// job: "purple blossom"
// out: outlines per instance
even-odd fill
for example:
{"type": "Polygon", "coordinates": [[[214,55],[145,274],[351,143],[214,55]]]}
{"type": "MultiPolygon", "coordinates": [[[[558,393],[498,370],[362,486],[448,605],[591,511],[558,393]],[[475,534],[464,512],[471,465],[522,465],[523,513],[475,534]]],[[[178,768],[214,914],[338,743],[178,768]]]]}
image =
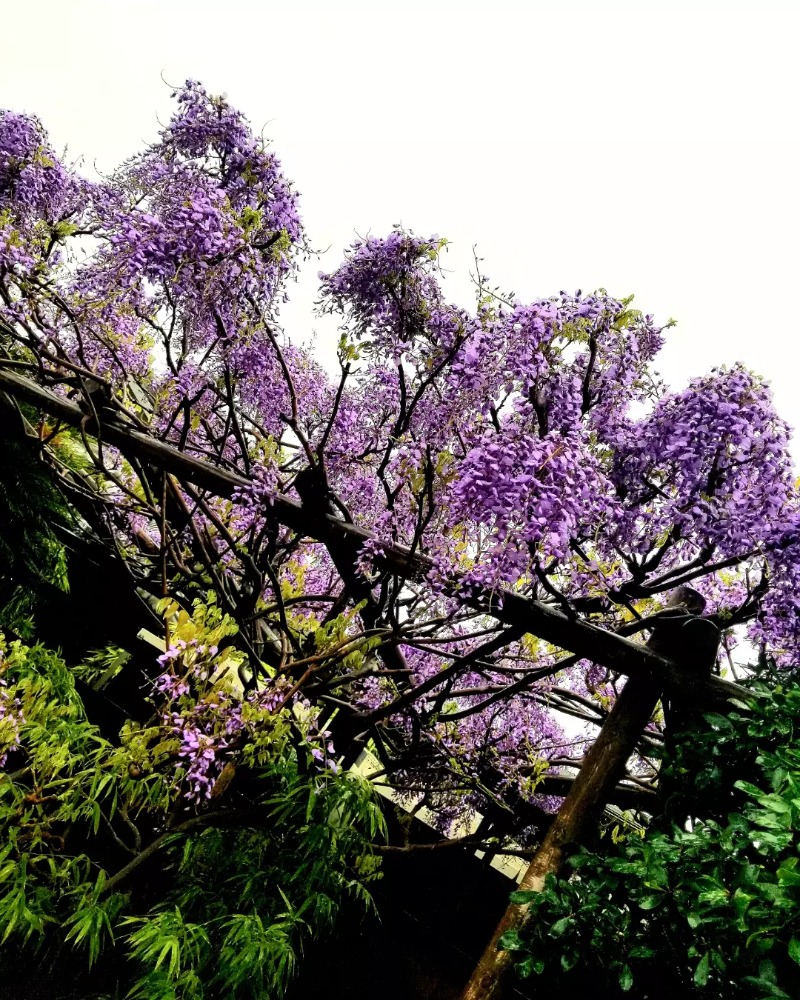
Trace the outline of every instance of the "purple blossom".
{"type": "MultiPolygon", "coordinates": [[[[175,93],[175,115],[150,145],[97,185],[57,158],[36,118],[0,113],[0,319],[12,350],[34,360],[37,378],[73,400],[82,399],[77,371],[107,381],[121,413],[137,429],[250,482],[212,499],[173,482],[170,502],[187,514],[170,525],[170,570],[180,583],[219,573],[252,649],[265,650],[275,678],[259,677],[249,692],[217,682],[217,649],[177,639],[163,655],[152,693],[164,726],[177,740],[186,793],[197,804],[207,799],[216,778],[272,713],[296,711],[305,719],[307,752],[322,770],[336,768],[336,748],[318,726],[318,708],[290,695],[294,667],[333,619],[362,605],[344,631],[387,626],[407,668],[392,673],[373,651],[353,677],[340,662],[327,663],[324,683],[367,713],[396,703],[403,685],[427,685],[412,712],[400,708],[389,720],[400,744],[424,748],[398,777],[426,788],[443,828],[482,802],[478,776],[500,774],[498,790],[531,797],[530,771],[565,752],[566,736],[550,703],[556,681],[545,678],[528,691],[492,700],[520,664],[558,668],[555,650],[515,643],[445,686],[436,680],[455,660],[473,651],[485,622],[467,618],[460,598],[481,589],[510,590],[556,606],[593,607],[594,620],[606,628],[620,628],[635,602],[652,609],[683,576],[701,591],[720,621],[737,621],[728,646],[747,637],[784,669],[796,668],[800,641],[800,517],[786,425],[776,416],[767,384],[739,365],[694,379],[682,391],[668,392],[652,368],[666,331],[626,300],[580,291],[524,302],[493,292],[482,276],[474,311],[447,302],[438,271],[444,241],[403,231],[356,240],[340,266],[320,276],[320,309],[339,318],[341,378],[330,374],[308,346],[286,335],[279,312],[303,247],[298,197],[277,159],[238,111],[191,80],[175,93]],[[277,497],[297,502],[292,483],[309,463],[325,474],[325,510],[372,533],[356,554],[309,540],[279,522],[277,497]],[[388,545],[403,545],[433,561],[425,579],[382,575],[379,557],[388,545]],[[72,248],[77,232],[91,252],[79,257],[72,248]],[[458,760],[462,773],[427,765],[458,760]]],[[[158,484],[104,442],[101,505],[111,541],[145,577],[162,545],[158,484]]],[[[583,660],[562,672],[557,684],[588,701],[614,697],[608,673],[583,660]]],[[[15,706],[0,690],[0,726],[15,739],[15,706]]]]}
{"type": "Polygon", "coordinates": [[[20,699],[10,691],[6,681],[0,678],[0,767],[4,766],[10,751],[19,745],[21,729],[25,721],[20,699]]]}

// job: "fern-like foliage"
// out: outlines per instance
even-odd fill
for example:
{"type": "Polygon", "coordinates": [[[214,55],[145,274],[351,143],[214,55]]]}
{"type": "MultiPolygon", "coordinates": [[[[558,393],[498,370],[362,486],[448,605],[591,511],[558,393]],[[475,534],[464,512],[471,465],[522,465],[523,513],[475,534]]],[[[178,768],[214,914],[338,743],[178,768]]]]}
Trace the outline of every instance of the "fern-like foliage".
{"type": "MultiPolygon", "coordinates": [[[[72,673],[59,656],[40,646],[0,642],[1,687],[0,752],[7,758],[0,779],[0,938],[8,978],[23,965],[37,968],[53,998],[105,996],[133,1000],[250,1000],[282,997],[296,971],[306,942],[330,929],[347,900],[370,907],[368,883],[377,873],[368,845],[384,834],[383,817],[370,786],[352,774],[316,768],[302,741],[286,740],[277,719],[273,721],[274,746],[261,745],[243,792],[199,807],[185,803],[170,741],[149,742],[147,728],[130,729],[117,744],[105,740],[86,717],[72,673]],[[8,960],[11,955],[29,956],[26,964],[8,960]]],[[[285,725],[292,725],[289,708],[282,709],[285,725]]]]}
{"type": "Polygon", "coordinates": [[[63,496],[54,484],[49,469],[41,460],[36,441],[20,433],[14,433],[13,422],[5,410],[0,410],[0,550],[0,622],[27,636],[32,634],[30,618],[38,600],[49,586],[65,591],[68,587],[66,553],[54,530],[56,524],[67,524],[71,516],[63,496]]]}

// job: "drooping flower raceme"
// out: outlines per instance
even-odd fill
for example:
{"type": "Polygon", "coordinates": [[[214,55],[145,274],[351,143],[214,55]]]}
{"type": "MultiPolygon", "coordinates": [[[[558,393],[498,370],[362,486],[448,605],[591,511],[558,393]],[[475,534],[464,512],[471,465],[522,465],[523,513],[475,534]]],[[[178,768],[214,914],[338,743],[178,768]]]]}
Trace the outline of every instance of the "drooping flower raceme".
{"type": "Polygon", "coordinates": [[[111,175],[91,184],[55,155],[38,120],[7,112],[0,115],[0,358],[84,409],[73,432],[42,420],[36,431],[82,527],[124,570],[144,609],[170,593],[187,609],[211,591],[237,630],[236,681],[214,681],[223,641],[178,636],[151,675],[158,718],[176,747],[171,759],[192,802],[205,803],[224,769],[259,749],[276,716],[301,727],[306,751],[324,770],[371,738],[398,788],[424,789],[445,826],[462,810],[492,808],[493,797],[540,802],[535,782],[552,762],[578,762],[587,733],[568,735],[562,711],[588,725],[601,721],[615,692],[616,677],[596,664],[576,663],[543,641],[504,635],[491,615],[479,615],[460,600],[465,593],[502,587],[615,630],[658,610],[670,589],[687,582],[701,591],[731,650],[753,648],[785,668],[796,667],[800,640],[798,506],[787,435],[764,382],[742,366],[716,370],[670,393],[652,368],[667,328],[608,293],[564,293],[527,302],[495,292],[481,275],[474,310],[449,303],[439,277],[445,240],[402,231],[356,240],[341,265],[320,275],[319,308],[339,320],[338,372],[280,327],[280,308],[304,247],[298,197],[274,153],[230,104],[191,81],[175,92],[175,113],[154,141],[111,175]],[[157,439],[213,467],[226,484],[212,492],[206,479],[165,472],[149,451],[111,447],[102,432],[112,422],[132,439],[157,439]],[[428,576],[385,563],[398,545],[431,561],[428,576]],[[345,538],[336,521],[355,526],[345,538]]]}

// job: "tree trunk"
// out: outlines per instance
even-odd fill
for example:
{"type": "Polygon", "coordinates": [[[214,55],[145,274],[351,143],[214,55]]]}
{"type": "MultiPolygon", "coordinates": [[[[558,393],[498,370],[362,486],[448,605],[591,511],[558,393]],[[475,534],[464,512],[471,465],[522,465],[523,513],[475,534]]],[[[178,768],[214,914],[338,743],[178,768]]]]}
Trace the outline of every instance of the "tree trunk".
{"type": "MultiPolygon", "coordinates": [[[[533,858],[520,886],[523,890],[542,891],[548,874],[558,872],[564,859],[594,825],[624,770],[631,753],[651,717],[660,697],[662,686],[656,678],[636,677],[627,682],[585,758],[580,770],[553,823],[533,858]]],[[[462,1000],[500,1000],[506,987],[513,962],[513,953],[499,948],[499,940],[507,931],[524,929],[529,919],[529,906],[510,904],[465,989],[462,1000]]]]}

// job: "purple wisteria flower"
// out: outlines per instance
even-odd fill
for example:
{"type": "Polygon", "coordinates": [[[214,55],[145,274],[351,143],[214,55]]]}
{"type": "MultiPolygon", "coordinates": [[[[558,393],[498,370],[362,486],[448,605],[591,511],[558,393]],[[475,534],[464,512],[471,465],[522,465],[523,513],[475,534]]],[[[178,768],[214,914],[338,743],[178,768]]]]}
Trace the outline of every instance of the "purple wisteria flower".
{"type": "MultiPolygon", "coordinates": [[[[194,804],[206,802],[221,771],[268,738],[276,715],[302,735],[297,747],[322,773],[335,769],[348,711],[386,739],[399,782],[425,791],[443,829],[497,795],[538,801],[534,779],[546,765],[582,751],[586,736],[560,724],[558,706],[580,704],[581,725],[599,721],[616,694],[616,676],[586,659],[563,666],[561,653],[541,640],[516,636],[495,649],[496,622],[473,607],[498,608],[513,593],[613,631],[658,611],[676,583],[691,583],[724,633],[724,653],[753,651],[787,671],[797,667],[800,649],[800,509],[787,428],[776,414],[767,384],[741,365],[718,368],[671,392],[653,368],[668,328],[607,292],[574,291],[522,302],[478,276],[474,309],[448,301],[439,266],[446,241],[401,230],[356,240],[340,265],[319,276],[319,307],[339,324],[336,361],[283,330],[281,307],[305,249],[297,194],[274,153],[229,102],[191,80],[175,91],[174,114],[147,147],[95,184],[56,155],[38,119],[0,112],[0,328],[4,358],[48,390],[88,410],[88,382],[96,381],[111,398],[71,434],[41,422],[40,444],[76,504],[148,594],[175,593],[185,609],[201,590],[213,588],[239,636],[230,661],[210,641],[175,639],[161,658],[151,693],[163,729],[176,741],[183,790],[194,804]],[[109,443],[112,419],[118,434],[143,435],[214,468],[210,478],[226,482],[217,495],[109,443]],[[399,548],[421,559],[407,574],[388,571],[382,555],[399,548]],[[318,496],[297,488],[313,467],[318,496]],[[351,546],[336,521],[365,533],[351,546]],[[356,649],[361,633],[382,648],[356,649]]],[[[17,707],[0,689],[0,726],[14,745],[17,707]]]]}
{"type": "MultiPolygon", "coordinates": [[[[4,766],[10,751],[19,745],[21,729],[25,721],[20,699],[14,694],[10,692],[6,681],[0,678],[0,767],[4,766]]],[[[0,662],[2,659],[2,654],[0,654],[0,662]]]]}

